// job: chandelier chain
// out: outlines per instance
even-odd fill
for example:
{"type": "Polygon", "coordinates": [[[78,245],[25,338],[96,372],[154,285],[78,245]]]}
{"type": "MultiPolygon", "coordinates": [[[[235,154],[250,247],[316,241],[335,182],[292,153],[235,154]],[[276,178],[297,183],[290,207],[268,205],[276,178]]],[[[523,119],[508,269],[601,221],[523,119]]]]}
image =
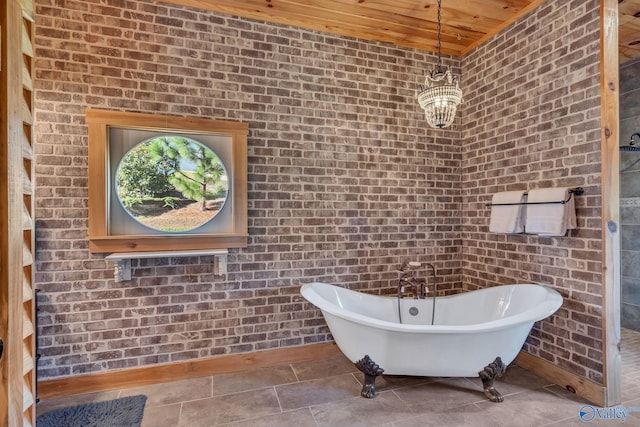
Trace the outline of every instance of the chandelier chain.
{"type": "Polygon", "coordinates": [[[441,64],[441,0],[438,0],[437,19],[437,49],[438,53],[437,66],[437,72],[441,72],[442,67],[441,64]]]}

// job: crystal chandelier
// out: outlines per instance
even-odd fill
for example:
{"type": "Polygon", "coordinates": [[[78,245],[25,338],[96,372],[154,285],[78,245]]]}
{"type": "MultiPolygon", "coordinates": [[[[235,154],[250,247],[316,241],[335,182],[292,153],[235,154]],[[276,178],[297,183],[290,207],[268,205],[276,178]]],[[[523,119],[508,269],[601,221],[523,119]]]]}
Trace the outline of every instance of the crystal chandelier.
{"type": "Polygon", "coordinates": [[[457,78],[452,76],[450,70],[442,66],[441,61],[441,0],[438,0],[437,21],[437,33],[438,37],[437,41],[438,59],[436,68],[431,73],[426,76],[424,85],[418,85],[419,91],[417,96],[420,106],[424,109],[427,121],[430,126],[438,128],[445,128],[451,125],[454,121],[457,107],[462,101],[462,92],[458,86],[458,82],[457,78]]]}

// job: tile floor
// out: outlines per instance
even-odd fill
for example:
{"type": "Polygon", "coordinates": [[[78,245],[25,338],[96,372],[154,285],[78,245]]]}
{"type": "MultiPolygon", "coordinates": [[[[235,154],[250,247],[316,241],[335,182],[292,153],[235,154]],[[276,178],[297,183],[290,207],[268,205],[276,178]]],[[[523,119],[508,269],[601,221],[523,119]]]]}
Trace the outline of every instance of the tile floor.
{"type": "MultiPolygon", "coordinates": [[[[486,401],[478,378],[450,378],[380,377],[377,381],[378,392],[374,400],[359,397],[362,376],[346,358],[339,356],[307,363],[297,363],[245,372],[217,375],[140,387],[41,401],[37,408],[39,414],[59,407],[138,394],[148,395],[142,427],[191,427],[206,426],[279,427],[360,426],[405,427],[452,426],[497,427],[584,426],[578,411],[587,402],[517,366],[509,367],[506,374],[495,382],[495,386],[505,397],[505,402],[497,404],[486,401]]],[[[640,333],[623,329],[622,349],[623,359],[623,407],[640,407],[640,333]]],[[[640,413],[629,412],[624,425],[640,425],[640,413]]],[[[588,426],[612,426],[622,421],[595,419],[588,426]]]]}

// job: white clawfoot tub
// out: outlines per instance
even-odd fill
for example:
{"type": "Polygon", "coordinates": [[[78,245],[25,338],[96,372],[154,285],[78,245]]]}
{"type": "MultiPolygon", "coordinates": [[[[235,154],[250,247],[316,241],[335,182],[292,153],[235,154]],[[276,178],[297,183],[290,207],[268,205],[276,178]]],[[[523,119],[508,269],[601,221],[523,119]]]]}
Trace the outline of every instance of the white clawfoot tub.
{"type": "MultiPolygon", "coordinates": [[[[435,321],[431,326],[432,298],[418,299],[402,298],[398,307],[398,298],[366,294],[327,284],[317,282],[303,285],[300,291],[303,297],[321,310],[336,343],[345,356],[358,365],[366,355],[379,369],[377,374],[364,374],[376,376],[383,370],[385,374],[398,375],[451,377],[465,377],[478,376],[486,368],[490,371],[500,368],[489,364],[497,358],[507,365],[513,361],[522,347],[534,323],[549,316],[559,309],[563,300],[559,292],[541,285],[525,284],[499,286],[443,297],[437,297],[435,307],[435,321]]],[[[374,397],[375,384],[370,384],[371,391],[363,390],[363,397],[374,397]]],[[[495,401],[502,401],[498,392],[495,401]]]]}

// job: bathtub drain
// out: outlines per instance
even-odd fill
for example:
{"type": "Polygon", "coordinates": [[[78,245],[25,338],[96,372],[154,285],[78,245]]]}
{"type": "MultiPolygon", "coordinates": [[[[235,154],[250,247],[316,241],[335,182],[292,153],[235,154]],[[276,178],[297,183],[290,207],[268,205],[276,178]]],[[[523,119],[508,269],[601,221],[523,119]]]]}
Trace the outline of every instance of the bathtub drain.
{"type": "Polygon", "coordinates": [[[411,307],[409,310],[409,314],[413,316],[414,316],[418,315],[419,311],[417,307],[411,307]]]}

